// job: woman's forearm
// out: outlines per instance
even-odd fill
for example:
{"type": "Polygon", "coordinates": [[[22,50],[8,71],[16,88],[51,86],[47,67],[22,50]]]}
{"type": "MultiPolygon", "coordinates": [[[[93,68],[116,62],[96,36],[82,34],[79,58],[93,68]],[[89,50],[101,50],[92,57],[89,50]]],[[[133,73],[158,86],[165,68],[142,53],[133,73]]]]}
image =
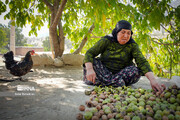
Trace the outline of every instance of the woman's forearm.
{"type": "Polygon", "coordinates": [[[85,63],[87,73],[86,74],[87,81],[88,80],[92,82],[95,83],[96,75],[96,74],[93,68],[93,64],[90,62],[86,62],[88,63],[85,63]]]}
{"type": "Polygon", "coordinates": [[[154,75],[153,72],[147,72],[145,75],[149,80],[152,88],[154,91],[162,93],[165,88],[165,85],[162,84],[161,87],[159,84],[156,80],[154,75]],[[163,88],[164,88],[164,89],[163,90],[163,88]]]}
{"type": "Polygon", "coordinates": [[[148,72],[144,75],[149,79],[150,82],[155,80],[155,78],[153,72],[148,72]]]}

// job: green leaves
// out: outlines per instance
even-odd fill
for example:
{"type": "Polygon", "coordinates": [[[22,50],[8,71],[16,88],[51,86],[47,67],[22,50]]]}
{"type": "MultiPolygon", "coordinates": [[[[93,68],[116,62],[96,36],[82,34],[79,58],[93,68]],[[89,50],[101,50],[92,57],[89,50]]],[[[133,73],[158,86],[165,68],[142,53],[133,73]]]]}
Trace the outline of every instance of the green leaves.
{"type": "Polygon", "coordinates": [[[180,19],[180,4],[179,7],[178,5],[176,9],[175,7],[175,15],[179,21],[180,19]]]}
{"type": "Polygon", "coordinates": [[[0,2],[0,15],[4,12],[6,11],[6,6],[1,0],[0,2]]]}
{"type": "Polygon", "coordinates": [[[0,44],[0,48],[6,45],[7,44],[7,40],[8,40],[6,36],[7,36],[7,34],[3,29],[3,27],[0,27],[0,39],[1,37],[0,44]]]}
{"type": "MultiPolygon", "coordinates": [[[[61,19],[63,26],[63,30],[65,37],[71,40],[74,48],[71,51],[73,52],[79,45],[84,36],[87,35],[89,29],[92,24],[96,25],[91,34],[88,34],[86,43],[81,52],[83,54],[97,41],[103,36],[111,33],[115,26],[118,21],[122,19],[129,21],[132,25],[133,29],[133,38],[139,45],[141,49],[143,54],[146,56],[152,67],[154,72],[157,74],[159,73],[158,69],[155,63],[161,66],[163,72],[163,69],[167,71],[172,69],[172,75],[179,75],[177,69],[180,69],[180,66],[176,63],[180,58],[178,58],[179,49],[180,37],[180,5],[176,8],[171,7],[169,4],[171,0],[130,0],[130,2],[127,0],[120,1],[118,0],[68,0],[64,9],[61,19]],[[159,30],[164,28],[166,32],[163,38],[152,39],[151,34],[153,30],[159,30]]],[[[6,10],[6,5],[9,5],[10,11],[3,18],[14,19],[16,20],[16,25],[22,27],[27,23],[32,25],[31,27],[32,29],[29,34],[33,34],[37,35],[37,30],[41,29],[41,28],[47,20],[50,28],[51,20],[51,15],[53,15],[49,7],[41,0],[36,0],[36,2],[33,0],[6,0],[4,4],[1,0],[0,3],[0,14],[6,10]],[[34,12],[37,11],[38,13],[34,12]]],[[[52,1],[48,0],[49,4],[52,5],[56,0],[52,1]]],[[[159,75],[165,77],[169,75],[164,73],[159,75]]]]}

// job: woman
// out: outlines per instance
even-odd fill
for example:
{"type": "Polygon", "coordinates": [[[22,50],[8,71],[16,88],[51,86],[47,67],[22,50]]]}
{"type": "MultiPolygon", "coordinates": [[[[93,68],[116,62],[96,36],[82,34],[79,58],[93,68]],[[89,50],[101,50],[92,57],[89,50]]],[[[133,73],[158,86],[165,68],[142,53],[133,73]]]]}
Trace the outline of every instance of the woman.
{"type": "Polygon", "coordinates": [[[104,37],[100,40],[91,48],[86,52],[84,60],[84,81],[86,84],[97,85],[110,86],[108,85],[115,86],[119,86],[130,85],[135,83],[138,82],[139,78],[144,75],[149,79],[152,89],[156,91],[162,92],[163,90],[161,86],[156,81],[152,71],[148,62],[142,54],[139,48],[137,43],[132,39],[132,35],[133,33],[131,29],[132,28],[131,24],[128,21],[122,20],[116,24],[116,26],[112,32],[112,35],[108,35],[104,37]],[[133,59],[135,59],[136,66],[134,63],[133,63],[133,59]],[[101,56],[97,58],[98,54],[99,55],[101,56]]]}

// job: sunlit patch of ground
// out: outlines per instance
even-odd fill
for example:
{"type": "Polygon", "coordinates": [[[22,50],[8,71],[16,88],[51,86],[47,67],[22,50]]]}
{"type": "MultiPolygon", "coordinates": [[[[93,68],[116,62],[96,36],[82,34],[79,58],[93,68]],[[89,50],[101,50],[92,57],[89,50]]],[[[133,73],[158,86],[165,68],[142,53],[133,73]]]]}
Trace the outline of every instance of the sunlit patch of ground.
{"type": "MultiPolygon", "coordinates": [[[[33,71],[23,76],[24,82],[17,80],[13,82],[4,82],[0,81],[0,109],[1,107],[0,114],[0,119],[4,120],[8,119],[9,120],[30,120],[32,119],[37,120],[41,119],[46,120],[72,120],[76,119],[76,114],[80,112],[78,109],[79,105],[83,104],[84,106],[85,101],[89,99],[89,96],[85,96],[84,92],[87,88],[88,90],[93,89],[93,86],[88,86],[84,84],[82,80],[83,76],[83,71],[81,66],[66,66],[59,68],[54,67],[33,67],[33,71]],[[19,86],[33,91],[19,91],[17,90],[19,86]],[[24,92],[31,93],[30,95],[23,93],[24,92]]],[[[6,70],[0,56],[0,79],[7,79],[11,80],[15,78],[6,70]]],[[[137,88],[140,87],[147,89],[151,88],[149,82],[146,77],[141,77],[140,81],[131,87],[137,88]]],[[[168,85],[170,84],[168,80],[163,78],[157,78],[159,82],[164,83],[168,85]]]]}

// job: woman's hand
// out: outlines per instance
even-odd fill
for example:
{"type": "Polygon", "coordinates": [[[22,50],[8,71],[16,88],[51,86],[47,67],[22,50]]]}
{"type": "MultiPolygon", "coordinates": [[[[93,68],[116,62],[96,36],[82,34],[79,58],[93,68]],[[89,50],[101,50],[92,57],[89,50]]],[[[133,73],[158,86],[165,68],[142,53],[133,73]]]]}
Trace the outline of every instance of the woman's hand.
{"type": "Polygon", "coordinates": [[[159,84],[156,80],[152,72],[148,72],[144,75],[149,79],[150,83],[150,84],[152,88],[155,92],[159,92],[162,93],[164,89],[166,89],[165,85],[164,84],[160,85],[159,84]]]}
{"type": "Polygon", "coordinates": [[[91,69],[86,69],[86,76],[87,80],[91,81],[91,82],[95,83],[96,74],[93,68],[89,68],[91,69]]]}
{"type": "Polygon", "coordinates": [[[85,62],[86,70],[86,76],[87,80],[91,81],[91,82],[95,83],[96,74],[93,68],[93,64],[90,62],[86,63],[85,62]]]}
{"type": "Polygon", "coordinates": [[[159,92],[162,93],[164,89],[163,88],[164,85],[162,85],[160,86],[156,80],[151,80],[150,83],[152,88],[155,92],[159,92]]]}

